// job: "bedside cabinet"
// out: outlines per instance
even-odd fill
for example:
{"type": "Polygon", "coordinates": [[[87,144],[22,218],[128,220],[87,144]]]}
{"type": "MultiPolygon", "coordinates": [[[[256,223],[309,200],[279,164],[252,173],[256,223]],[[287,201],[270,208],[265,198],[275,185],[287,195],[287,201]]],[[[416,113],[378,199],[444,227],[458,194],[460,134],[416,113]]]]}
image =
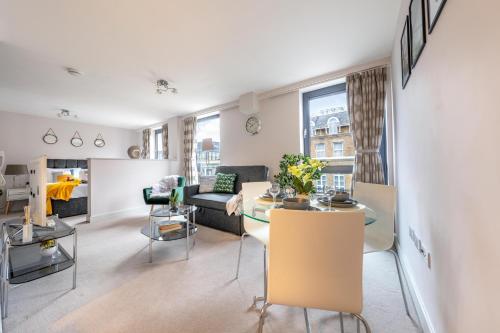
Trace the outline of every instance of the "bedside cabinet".
{"type": "Polygon", "coordinates": [[[23,187],[21,188],[15,188],[7,189],[6,201],[5,214],[9,214],[8,213],[10,206],[10,202],[14,201],[23,200],[27,200],[29,197],[29,188],[27,187],[23,187]]]}

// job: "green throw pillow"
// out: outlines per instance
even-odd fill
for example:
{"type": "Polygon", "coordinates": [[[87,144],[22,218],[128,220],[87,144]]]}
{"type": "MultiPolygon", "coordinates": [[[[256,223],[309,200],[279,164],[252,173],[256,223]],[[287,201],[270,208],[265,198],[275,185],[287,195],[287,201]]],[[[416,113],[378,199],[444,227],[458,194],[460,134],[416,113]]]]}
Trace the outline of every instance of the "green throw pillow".
{"type": "Polygon", "coordinates": [[[216,175],[216,179],[214,187],[214,192],[217,193],[234,193],[234,187],[237,174],[229,174],[217,173],[216,175]]]}

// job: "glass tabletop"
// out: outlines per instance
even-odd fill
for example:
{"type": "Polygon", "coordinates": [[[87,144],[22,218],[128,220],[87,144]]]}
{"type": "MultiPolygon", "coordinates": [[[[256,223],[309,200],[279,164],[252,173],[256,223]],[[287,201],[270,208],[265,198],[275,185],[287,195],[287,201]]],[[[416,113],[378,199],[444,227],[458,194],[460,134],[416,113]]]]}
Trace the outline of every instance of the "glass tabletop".
{"type": "Polygon", "coordinates": [[[68,225],[58,218],[56,217],[51,217],[55,222],[55,227],[42,227],[37,225],[33,225],[33,234],[32,241],[23,243],[22,238],[22,228],[23,218],[17,218],[4,222],[4,226],[8,237],[10,241],[10,246],[27,246],[25,245],[40,243],[44,241],[61,238],[71,235],[75,232],[75,228],[68,225]]]}
{"type": "MultiPolygon", "coordinates": [[[[265,223],[269,223],[269,212],[273,207],[273,203],[269,201],[263,200],[259,198],[255,198],[254,204],[244,208],[241,214],[256,221],[265,223]]],[[[331,208],[332,211],[352,211],[361,210],[365,212],[365,226],[372,224],[376,222],[377,218],[375,211],[365,205],[359,202],[355,207],[349,208],[331,208]]],[[[309,210],[322,211],[328,211],[331,209],[327,206],[322,204],[316,199],[311,201],[309,210]]],[[[278,209],[280,206],[278,204],[278,209]]]]}
{"type": "Polygon", "coordinates": [[[197,208],[196,206],[192,205],[184,205],[177,207],[177,210],[171,210],[170,206],[164,208],[160,208],[152,211],[150,214],[151,217],[171,217],[189,214],[194,212],[197,208]]]}

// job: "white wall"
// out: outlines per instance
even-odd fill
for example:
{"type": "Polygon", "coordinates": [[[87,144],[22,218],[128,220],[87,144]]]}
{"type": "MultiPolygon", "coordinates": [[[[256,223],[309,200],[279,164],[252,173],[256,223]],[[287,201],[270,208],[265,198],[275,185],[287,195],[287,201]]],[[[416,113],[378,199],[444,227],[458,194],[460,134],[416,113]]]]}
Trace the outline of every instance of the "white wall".
{"type": "Polygon", "coordinates": [[[72,121],[68,121],[7,112],[0,112],[0,150],[6,151],[6,164],[25,164],[32,158],[44,154],[51,158],[74,159],[97,158],[128,158],[127,153],[128,146],[139,143],[136,131],[131,130],[87,124],[72,121]],[[56,144],[46,144],[42,141],[42,137],[49,128],[53,129],[59,140],[56,144]],[[77,130],[85,142],[82,147],[73,147],[69,142],[77,130]],[[106,144],[104,148],[99,148],[94,145],[94,141],[98,133],[102,134],[106,144]]]}
{"type": "Polygon", "coordinates": [[[110,214],[118,213],[133,209],[146,208],[143,198],[142,189],[158,182],[162,177],[179,173],[178,163],[166,160],[148,160],[90,159],[90,215],[91,222],[110,214]]]}
{"type": "Polygon", "coordinates": [[[256,115],[262,120],[262,129],[258,134],[253,136],[246,132],[245,125],[249,116],[242,113],[236,108],[220,112],[221,140],[221,163],[225,165],[267,165],[270,169],[270,177],[279,172],[279,162],[283,153],[300,153],[300,127],[300,108],[299,91],[289,93],[272,98],[261,100],[260,105],[260,112],[256,115]]]}
{"type": "Polygon", "coordinates": [[[466,0],[448,1],[409,80],[405,90],[401,89],[400,48],[399,44],[404,18],[408,11],[409,0],[404,0],[393,50],[393,72],[396,130],[396,166],[398,193],[398,221],[400,228],[401,251],[435,332],[449,333],[474,332],[497,332],[500,325],[498,310],[500,271],[500,226],[498,212],[495,208],[500,186],[500,156],[498,152],[500,115],[498,97],[500,22],[498,18],[500,3],[494,0],[477,2],[466,0]],[[432,269],[428,269],[408,238],[408,226],[413,227],[432,256],[432,269]]]}

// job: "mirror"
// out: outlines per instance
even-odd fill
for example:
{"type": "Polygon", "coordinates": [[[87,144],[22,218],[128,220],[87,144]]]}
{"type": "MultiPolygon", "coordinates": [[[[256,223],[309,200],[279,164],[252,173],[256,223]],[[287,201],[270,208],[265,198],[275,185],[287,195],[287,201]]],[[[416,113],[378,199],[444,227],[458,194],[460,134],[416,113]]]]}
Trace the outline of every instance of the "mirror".
{"type": "Polygon", "coordinates": [[[50,127],[49,129],[46,133],[42,138],[43,142],[47,144],[54,144],[58,142],[58,139],[54,132],[50,127]]]}
{"type": "Polygon", "coordinates": [[[99,133],[97,137],[94,141],[94,145],[99,148],[101,148],[105,146],[105,142],[101,134],[99,133]]]}
{"type": "Polygon", "coordinates": [[[77,130],[74,135],[70,141],[71,145],[75,147],[79,147],[83,146],[83,140],[79,134],[77,130]]]}

